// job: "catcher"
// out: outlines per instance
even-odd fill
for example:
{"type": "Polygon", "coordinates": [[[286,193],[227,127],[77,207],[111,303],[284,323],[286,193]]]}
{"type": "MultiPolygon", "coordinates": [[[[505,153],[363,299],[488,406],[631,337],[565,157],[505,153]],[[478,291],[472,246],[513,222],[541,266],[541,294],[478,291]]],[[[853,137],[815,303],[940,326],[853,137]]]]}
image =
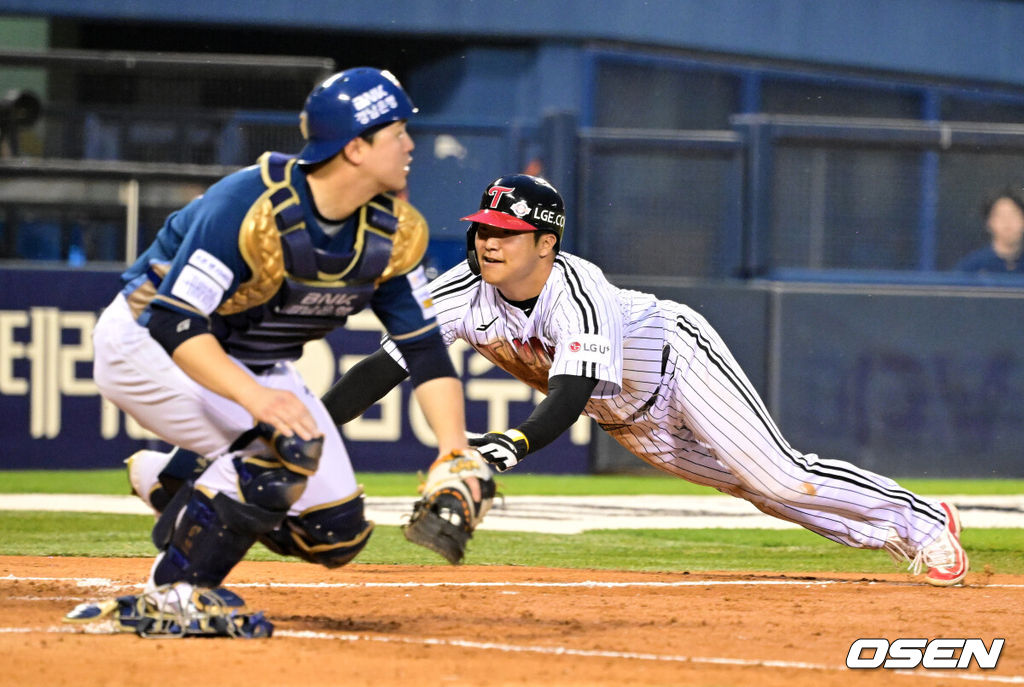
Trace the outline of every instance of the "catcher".
{"type": "MultiPolygon", "coordinates": [[[[364,516],[363,497],[338,430],[320,400],[311,394],[292,362],[300,357],[304,344],[345,325],[350,315],[369,308],[409,359],[415,391],[443,455],[430,474],[427,509],[439,539],[457,525],[463,536],[486,508],[493,489],[486,464],[467,444],[461,385],[442,340],[422,263],[428,237],[426,222],[414,207],[394,195],[405,188],[414,146],[405,123],[417,110],[396,78],[387,71],[360,66],[331,76],[311,91],[299,119],[306,145],[297,156],[268,152],[255,165],[230,174],[166,220],[155,241],[122,276],[122,288],[102,314],[94,330],[94,379],[102,395],[171,445],[182,447],[176,460],[156,451],[140,452],[128,460],[132,487],[160,513],[151,537],[159,552],[142,595],[76,608],[67,620],[85,622],[112,615],[120,628],[147,635],[266,636],[271,631],[262,617],[247,612],[239,596],[221,589],[222,582],[257,540],[275,551],[332,568],[347,564],[363,549],[374,527],[364,516]],[[472,489],[455,475],[471,474],[483,482],[472,489]]],[[[462,554],[447,543],[437,545],[451,557],[462,554]]]]}

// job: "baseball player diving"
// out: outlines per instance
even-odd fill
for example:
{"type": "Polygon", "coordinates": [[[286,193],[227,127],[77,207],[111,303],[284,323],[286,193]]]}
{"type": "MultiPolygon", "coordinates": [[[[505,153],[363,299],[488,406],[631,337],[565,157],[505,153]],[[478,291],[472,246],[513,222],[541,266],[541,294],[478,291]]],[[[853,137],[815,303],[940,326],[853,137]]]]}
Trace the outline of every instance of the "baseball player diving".
{"type": "Polygon", "coordinates": [[[220,584],[258,539],[274,551],[333,568],[350,562],[366,544],[374,526],[364,518],[363,497],[338,430],[321,401],[309,391],[293,365],[306,342],[321,338],[365,307],[373,310],[405,362],[419,401],[438,440],[440,456],[431,472],[432,482],[458,481],[452,492],[480,516],[494,494],[488,466],[466,442],[462,389],[439,330],[421,262],[428,240],[426,223],[416,209],[393,194],[405,188],[414,146],[405,123],[416,110],[394,75],[364,66],[337,73],[312,89],[299,119],[306,144],[297,156],[266,152],[255,165],[227,176],[166,220],[155,241],[122,276],[123,287],[103,313],[95,329],[94,379],[103,395],[178,450],[172,455],[146,450],[130,458],[129,475],[136,492],[161,513],[151,534],[158,554],[143,594],[78,606],[66,619],[84,622],[111,615],[119,629],[144,635],[267,636],[273,627],[261,614],[248,612],[240,598],[220,584]]]}
{"type": "MultiPolygon", "coordinates": [[[[962,584],[969,562],[959,540],[960,528],[956,507],[917,496],[889,479],[844,462],[801,453],[789,445],[724,343],[703,317],[687,306],[611,285],[596,265],[559,250],[565,222],[564,202],[555,188],[541,178],[518,174],[495,179],[484,191],[479,209],[467,217],[467,259],[431,282],[430,291],[445,344],[462,339],[491,362],[547,396],[520,426],[469,440],[498,471],[508,470],[561,435],[583,412],[639,458],[661,470],[749,501],[766,514],[797,523],[827,538],[854,547],[887,550],[934,586],[962,584]]],[[[342,424],[356,417],[405,378],[412,368],[399,340],[386,336],[382,349],[355,365],[323,398],[333,420],[342,424]]],[[[415,528],[420,508],[407,528],[415,528]]]]}

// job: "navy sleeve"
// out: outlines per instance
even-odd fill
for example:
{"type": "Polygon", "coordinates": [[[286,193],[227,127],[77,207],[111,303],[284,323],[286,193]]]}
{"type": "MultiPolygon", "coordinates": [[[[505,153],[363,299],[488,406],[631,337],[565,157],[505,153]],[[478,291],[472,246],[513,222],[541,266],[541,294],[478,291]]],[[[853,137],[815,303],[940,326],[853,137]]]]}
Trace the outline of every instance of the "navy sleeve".
{"type": "Polygon", "coordinates": [[[171,307],[169,303],[154,301],[152,305],[148,319],[145,325],[153,338],[167,351],[168,355],[173,355],[174,350],[185,341],[198,335],[211,332],[208,318],[195,313],[171,307]]]}
{"type": "Polygon", "coordinates": [[[429,336],[438,330],[432,299],[423,267],[419,266],[410,272],[385,281],[377,287],[371,302],[371,307],[389,335],[395,342],[410,341],[429,336]]]}
{"type": "Polygon", "coordinates": [[[435,327],[433,331],[424,336],[410,340],[397,340],[395,343],[406,362],[413,385],[417,386],[432,379],[443,377],[458,377],[439,330],[435,327]]]}
{"type": "Polygon", "coordinates": [[[157,301],[164,301],[181,308],[208,315],[236,291],[239,285],[251,276],[251,272],[242,255],[239,245],[239,237],[242,221],[259,192],[260,182],[249,174],[236,174],[224,179],[180,211],[169,221],[170,229],[182,239],[158,289],[157,301]]]}

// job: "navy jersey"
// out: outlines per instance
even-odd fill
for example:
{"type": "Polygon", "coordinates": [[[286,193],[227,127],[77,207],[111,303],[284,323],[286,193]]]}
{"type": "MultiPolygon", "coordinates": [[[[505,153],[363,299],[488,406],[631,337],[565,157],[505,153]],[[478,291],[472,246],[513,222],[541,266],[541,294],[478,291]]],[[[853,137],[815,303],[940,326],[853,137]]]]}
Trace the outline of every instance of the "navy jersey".
{"type": "MultiPolygon", "coordinates": [[[[214,319],[222,341],[251,326],[257,309],[297,284],[285,268],[289,260],[281,255],[281,219],[274,215],[286,195],[294,211],[290,220],[308,233],[309,255],[321,262],[331,257],[339,266],[338,273],[305,280],[301,283],[320,291],[300,299],[298,307],[320,316],[324,313],[301,305],[306,302],[324,304],[337,316],[314,326],[309,318],[298,323],[306,340],[317,338],[344,321],[344,316],[369,305],[393,339],[410,341],[430,334],[437,326],[420,261],[426,244],[426,227],[398,228],[391,233],[361,224],[365,213],[356,212],[334,235],[324,231],[316,215],[302,168],[283,156],[263,156],[261,163],[227,176],[179,211],[170,214],[153,243],[122,276],[124,291],[141,324],[146,325],[152,307],[160,307],[214,319]],[[375,256],[381,266],[364,285],[365,298],[356,298],[347,292],[331,295],[334,290],[342,292],[361,262],[369,262],[371,244],[387,254],[375,256]],[[275,161],[288,166],[287,184],[278,183],[277,194],[267,175],[275,161]]],[[[390,216],[379,207],[377,217],[390,216]]],[[[402,207],[419,216],[407,203],[402,207]]]]}

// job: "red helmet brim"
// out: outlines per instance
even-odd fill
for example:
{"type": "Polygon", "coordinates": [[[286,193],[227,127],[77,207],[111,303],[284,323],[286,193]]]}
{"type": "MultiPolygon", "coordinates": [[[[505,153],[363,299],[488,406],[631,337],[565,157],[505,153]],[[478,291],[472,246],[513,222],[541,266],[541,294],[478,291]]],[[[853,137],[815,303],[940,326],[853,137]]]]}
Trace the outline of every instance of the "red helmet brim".
{"type": "Polygon", "coordinates": [[[536,227],[523,220],[508,214],[489,209],[484,209],[460,219],[463,221],[469,221],[498,227],[507,230],[529,232],[538,231],[536,227]]]}

